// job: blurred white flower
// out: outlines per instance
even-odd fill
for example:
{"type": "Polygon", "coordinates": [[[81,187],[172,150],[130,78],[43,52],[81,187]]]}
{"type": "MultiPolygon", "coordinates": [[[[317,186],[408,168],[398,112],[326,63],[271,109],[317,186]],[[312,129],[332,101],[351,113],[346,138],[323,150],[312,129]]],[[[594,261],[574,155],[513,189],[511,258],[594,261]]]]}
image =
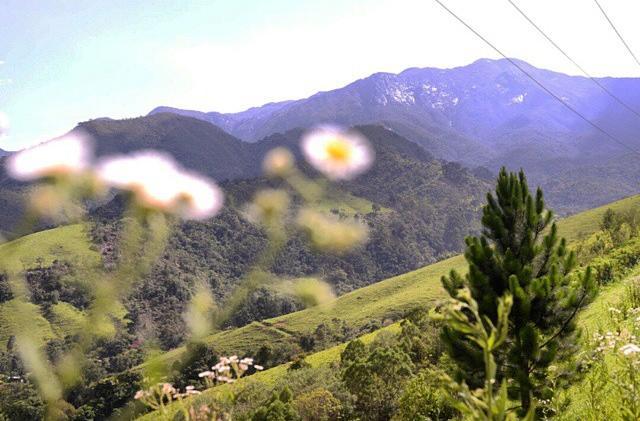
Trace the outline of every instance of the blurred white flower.
{"type": "Polygon", "coordinates": [[[199,220],[208,218],[213,216],[219,212],[224,202],[224,195],[219,187],[211,181],[203,177],[190,173],[182,173],[178,178],[180,194],[179,192],[179,199],[183,205],[181,208],[182,214],[185,218],[199,220]]]}
{"type": "Polygon", "coordinates": [[[141,151],[127,155],[123,155],[108,157],[100,161],[97,167],[97,174],[108,185],[117,188],[134,192],[142,202],[150,206],[163,208],[171,206],[175,203],[176,195],[174,183],[175,177],[178,172],[177,166],[173,159],[168,155],[154,151],[141,151]]]}
{"type": "Polygon", "coordinates": [[[625,356],[629,356],[635,354],[640,353],[640,348],[638,345],[632,344],[631,343],[621,347],[620,350],[625,356]]]}
{"type": "Polygon", "coordinates": [[[302,140],[302,147],[305,157],[310,164],[329,178],[335,180],[351,179],[367,170],[372,164],[374,160],[374,152],[369,143],[363,136],[354,132],[346,132],[336,128],[326,126],[314,130],[304,136],[302,140]]]}
{"type": "Polygon", "coordinates": [[[77,174],[86,170],[90,165],[92,157],[92,148],[89,140],[85,137],[78,135],[67,135],[67,136],[46,142],[10,155],[5,166],[10,176],[21,181],[28,181],[51,176],[77,174]]]}
{"type": "Polygon", "coordinates": [[[263,161],[263,169],[266,174],[274,177],[287,175],[292,170],[294,163],[294,157],[288,149],[283,147],[276,147],[267,153],[263,161]]]}
{"type": "Polygon", "coordinates": [[[109,186],[133,192],[138,200],[145,206],[178,213],[189,219],[204,219],[215,215],[221,208],[224,201],[223,193],[215,183],[203,177],[184,170],[174,160],[170,155],[152,150],[145,150],[126,155],[107,157],[100,162],[97,168],[97,175],[109,186]]]}
{"type": "Polygon", "coordinates": [[[200,373],[197,375],[201,378],[206,377],[214,377],[215,375],[216,374],[210,371],[205,371],[200,373]]]}

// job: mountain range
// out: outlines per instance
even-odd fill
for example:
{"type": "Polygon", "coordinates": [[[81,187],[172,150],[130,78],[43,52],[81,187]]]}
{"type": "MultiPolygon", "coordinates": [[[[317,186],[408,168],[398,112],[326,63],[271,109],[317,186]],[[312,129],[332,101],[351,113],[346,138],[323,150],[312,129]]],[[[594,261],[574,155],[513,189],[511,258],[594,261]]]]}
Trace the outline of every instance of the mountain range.
{"type": "Polygon", "coordinates": [[[459,162],[468,167],[484,166],[495,172],[503,164],[513,169],[524,168],[534,182],[549,191],[548,197],[560,213],[569,213],[601,204],[636,192],[640,176],[629,158],[640,143],[636,134],[640,128],[640,78],[600,78],[594,83],[588,78],[568,75],[536,68],[520,60],[515,60],[535,81],[506,60],[481,59],[469,65],[450,69],[412,68],[399,73],[377,73],[335,90],[317,93],[305,99],[272,103],[237,113],[204,112],[165,107],[156,107],[149,115],[168,112],[207,121],[246,142],[255,142],[276,133],[328,123],[350,126],[358,124],[381,124],[419,145],[438,158],[459,162]],[[590,123],[596,125],[630,148],[619,145],[590,123]],[[554,93],[555,98],[539,86],[538,82],[554,93]],[[615,98],[606,93],[598,84],[604,86],[615,98]],[[580,116],[560,102],[560,98],[580,116]],[[624,103],[632,112],[617,101],[624,103]]]}
{"type": "MultiPolygon", "coordinates": [[[[518,65],[584,117],[586,121],[550,95],[508,61],[481,59],[469,65],[450,69],[412,68],[397,74],[377,73],[341,88],[316,94],[304,99],[267,104],[237,113],[200,112],[159,106],[144,117],[119,120],[100,118],[81,123],[73,130],[88,133],[95,139],[98,155],[127,152],[138,149],[153,148],[169,152],[185,166],[204,173],[220,181],[246,179],[260,176],[260,162],[267,150],[281,143],[297,151],[297,140],[305,129],[325,123],[349,126],[366,124],[381,126],[398,138],[406,139],[419,146],[426,156],[444,162],[458,162],[486,180],[503,165],[513,170],[525,168],[532,185],[542,186],[551,207],[561,214],[569,214],[639,192],[640,173],[635,154],[614,142],[590,123],[595,124],[633,150],[639,143],[636,134],[640,128],[640,117],[619,104],[588,78],[567,75],[536,68],[522,61],[515,61],[518,65]]],[[[596,81],[633,110],[640,109],[640,78],[601,78],[596,81]]],[[[0,174],[1,202],[6,204],[0,227],[5,230],[18,218],[21,209],[16,204],[17,191],[25,187],[0,174]]]]}

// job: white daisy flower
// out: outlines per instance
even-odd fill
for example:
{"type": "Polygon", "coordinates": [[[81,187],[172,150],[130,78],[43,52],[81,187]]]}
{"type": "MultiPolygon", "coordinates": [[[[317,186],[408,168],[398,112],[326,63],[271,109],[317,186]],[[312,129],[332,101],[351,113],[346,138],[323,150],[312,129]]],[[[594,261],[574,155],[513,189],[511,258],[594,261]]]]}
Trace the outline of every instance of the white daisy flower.
{"type": "Polygon", "coordinates": [[[113,187],[133,192],[138,200],[145,206],[156,208],[166,211],[179,213],[187,219],[204,219],[215,215],[221,208],[224,201],[223,193],[214,182],[193,173],[183,170],[170,155],[156,151],[146,150],[126,155],[104,158],[97,167],[98,176],[107,184],[113,187]]]}
{"type": "Polygon", "coordinates": [[[216,215],[220,210],[224,202],[224,194],[216,184],[209,180],[193,173],[182,173],[178,180],[180,184],[178,187],[180,191],[179,198],[182,205],[180,211],[182,212],[182,216],[188,219],[202,220],[216,215]]]}
{"type": "Polygon", "coordinates": [[[6,168],[10,176],[20,181],[29,181],[45,177],[78,174],[88,169],[90,165],[92,156],[92,149],[89,139],[79,135],[67,135],[67,136],[46,142],[10,155],[6,163],[6,168]]]}
{"type": "Polygon", "coordinates": [[[178,171],[176,162],[169,155],[153,151],[141,151],[130,154],[108,157],[100,161],[97,167],[97,174],[108,185],[117,188],[134,192],[144,204],[153,207],[166,208],[173,205],[176,199],[175,178],[178,171]]]}
{"type": "Polygon", "coordinates": [[[306,159],[310,164],[329,178],[335,180],[348,180],[366,171],[372,164],[374,160],[374,152],[369,143],[363,136],[353,132],[346,132],[333,127],[325,126],[312,131],[304,136],[302,140],[302,149],[306,159]]]}

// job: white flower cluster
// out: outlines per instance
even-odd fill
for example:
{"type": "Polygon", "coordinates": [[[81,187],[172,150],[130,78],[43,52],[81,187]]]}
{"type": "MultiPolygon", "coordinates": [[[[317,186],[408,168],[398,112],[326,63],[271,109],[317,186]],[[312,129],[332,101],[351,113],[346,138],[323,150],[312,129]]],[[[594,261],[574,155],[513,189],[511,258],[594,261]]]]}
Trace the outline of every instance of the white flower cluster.
{"type": "Polygon", "coordinates": [[[256,370],[260,371],[264,369],[261,365],[254,364],[254,359],[246,357],[241,359],[238,356],[234,355],[230,357],[221,357],[218,363],[209,370],[199,373],[199,378],[205,378],[217,383],[233,383],[245,373],[252,365],[256,370]]]}
{"type": "Polygon", "coordinates": [[[640,326],[640,308],[635,307],[631,308],[608,307],[608,312],[611,319],[617,327],[612,331],[608,331],[604,333],[595,333],[593,337],[596,355],[602,356],[609,351],[619,352],[625,357],[635,358],[640,356],[640,349],[638,333],[640,326]],[[629,320],[631,324],[624,323],[629,320]]]}
{"type": "Polygon", "coordinates": [[[93,165],[92,144],[88,138],[80,135],[68,135],[13,154],[8,158],[6,166],[10,176],[21,181],[28,181],[51,177],[72,177],[90,174],[105,186],[133,193],[138,204],[144,207],[177,214],[188,219],[205,219],[218,213],[224,203],[224,196],[221,190],[213,181],[181,167],[170,155],[152,150],[137,151],[128,155],[108,156],[93,165]]]}
{"type": "Polygon", "coordinates": [[[196,390],[194,386],[187,386],[184,392],[180,392],[169,383],[159,383],[157,387],[153,387],[147,390],[140,390],[136,392],[134,399],[139,400],[147,400],[151,398],[159,398],[161,399],[165,397],[171,400],[175,400],[182,399],[186,397],[201,394],[201,391],[196,390]]]}

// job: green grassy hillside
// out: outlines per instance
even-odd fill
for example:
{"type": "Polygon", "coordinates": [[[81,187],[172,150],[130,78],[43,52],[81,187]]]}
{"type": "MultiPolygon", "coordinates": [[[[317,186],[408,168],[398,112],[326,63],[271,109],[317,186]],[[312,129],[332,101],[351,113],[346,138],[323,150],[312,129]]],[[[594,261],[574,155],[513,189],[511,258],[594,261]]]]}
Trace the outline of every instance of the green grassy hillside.
{"type": "MultiPolygon", "coordinates": [[[[293,335],[312,332],[320,323],[328,322],[335,318],[343,320],[353,327],[358,328],[373,320],[396,319],[409,309],[430,304],[445,296],[439,279],[453,269],[463,272],[467,265],[462,254],[450,258],[405,274],[394,277],[343,295],[330,303],[259,322],[255,322],[242,328],[224,331],[211,335],[206,341],[222,351],[244,354],[254,353],[262,344],[269,343],[273,344],[292,339],[293,335]]],[[[597,231],[603,214],[609,207],[619,213],[640,205],[640,194],[562,219],[558,222],[560,234],[570,241],[574,241],[597,231]]],[[[170,364],[182,355],[185,347],[180,347],[163,354],[159,358],[170,364]]]]}
{"type": "MultiPolygon", "coordinates": [[[[611,329],[611,320],[607,315],[611,307],[619,304],[620,299],[630,282],[637,281],[640,269],[636,268],[631,274],[622,281],[603,287],[596,298],[578,317],[578,324],[583,331],[583,337],[588,338],[600,329],[611,329]]],[[[200,396],[195,399],[195,403],[201,402],[205,403],[229,393],[230,388],[241,388],[247,381],[258,382],[267,386],[273,386],[287,375],[290,363],[286,363],[244,378],[232,385],[224,385],[206,390],[200,396]]],[[[304,360],[314,367],[328,365],[339,360],[346,344],[340,344],[306,356],[304,360]]],[[[577,410],[583,410],[587,402],[588,384],[583,380],[570,387],[568,394],[572,397],[570,408],[577,410]]],[[[367,345],[376,338],[379,333],[386,332],[398,333],[400,329],[399,322],[357,338],[367,345]]],[[[142,420],[151,420],[158,415],[152,412],[140,418],[142,420]]],[[[171,414],[177,411],[177,406],[173,405],[168,408],[171,414]]],[[[579,419],[570,417],[562,419],[579,419]]]]}
{"type": "MultiPolygon", "coordinates": [[[[452,269],[463,270],[465,266],[464,258],[459,255],[411,272],[391,278],[341,296],[331,303],[260,322],[256,322],[241,328],[224,331],[210,336],[207,341],[221,349],[242,353],[254,352],[261,344],[268,343],[275,344],[292,339],[292,334],[310,333],[320,324],[338,318],[355,327],[360,327],[372,320],[396,319],[406,311],[417,306],[424,305],[444,296],[440,284],[440,277],[452,269]]],[[[99,253],[91,249],[84,225],[76,224],[44,231],[29,235],[0,246],[0,265],[17,265],[18,270],[35,265],[40,261],[46,265],[58,258],[74,262],[78,269],[73,276],[78,281],[90,281],[93,270],[100,265],[99,253]],[[14,254],[9,263],[1,261],[10,252],[14,254]]],[[[587,211],[561,220],[559,224],[561,234],[571,241],[583,237],[597,230],[603,213],[609,207],[619,212],[640,205],[640,196],[633,196],[602,207],[587,211]]],[[[71,306],[60,304],[55,308],[53,324],[43,318],[33,327],[40,331],[43,340],[67,334],[76,325],[79,316],[71,306]]],[[[0,347],[5,345],[11,323],[11,302],[0,304],[0,347]]],[[[185,349],[177,348],[160,357],[169,363],[179,357],[185,349]]]]}
{"type": "Polygon", "coordinates": [[[617,213],[623,213],[640,205],[640,195],[634,195],[608,204],[603,206],[581,212],[577,214],[560,220],[559,225],[559,235],[564,237],[569,241],[581,239],[598,230],[604,214],[607,209],[611,209],[617,213]]]}
{"type": "Polygon", "coordinates": [[[98,252],[91,249],[85,226],[81,224],[74,224],[43,231],[28,235],[4,244],[0,245],[0,267],[9,268],[19,270],[32,267],[40,262],[45,266],[56,260],[65,260],[74,263],[81,263],[77,268],[94,268],[100,265],[100,256],[98,252]],[[7,259],[8,254],[12,257],[7,259]]]}
{"type": "MultiPolygon", "coordinates": [[[[195,403],[202,402],[208,402],[212,399],[218,397],[223,396],[229,392],[231,388],[236,388],[241,387],[248,382],[258,382],[263,384],[272,386],[287,374],[290,363],[286,363],[257,373],[249,377],[244,377],[237,382],[232,384],[226,384],[208,389],[195,399],[195,403]]],[[[339,360],[341,354],[347,344],[340,344],[309,355],[304,359],[312,367],[316,368],[339,360]]],[[[357,338],[365,344],[370,344],[381,332],[397,333],[401,330],[398,322],[357,338]]],[[[157,419],[157,413],[152,412],[136,419],[149,421],[157,419]]],[[[168,407],[169,414],[174,415],[178,410],[177,406],[174,404],[168,407]]]]}
{"type": "MultiPolygon", "coordinates": [[[[270,330],[278,332],[277,341],[286,340],[288,335],[308,331],[323,322],[327,322],[336,316],[355,325],[377,318],[391,317],[417,305],[424,305],[446,296],[440,286],[439,277],[452,269],[463,271],[466,266],[463,256],[459,255],[412,272],[395,277],[344,295],[327,305],[319,306],[211,336],[209,340],[217,346],[232,344],[240,355],[251,354],[251,346],[256,346],[267,337],[270,330]]],[[[584,331],[584,339],[599,329],[608,327],[610,320],[607,316],[610,307],[618,302],[629,282],[637,279],[640,269],[636,268],[625,279],[602,288],[595,300],[578,316],[578,324],[584,331]]],[[[608,207],[620,213],[640,204],[640,196],[635,196],[558,221],[562,235],[571,241],[585,237],[598,230],[602,216],[608,207]]],[[[289,362],[258,373],[231,386],[227,385],[206,390],[195,402],[207,402],[211,399],[228,393],[230,387],[235,388],[247,381],[255,381],[271,387],[287,375],[289,362]]],[[[338,360],[346,344],[340,344],[309,355],[304,359],[313,367],[330,364],[338,360]]],[[[578,383],[568,391],[576,397],[570,405],[577,408],[584,406],[584,384],[578,383]]],[[[363,342],[368,343],[380,333],[386,331],[398,332],[399,324],[395,323],[389,326],[360,337],[363,342]]],[[[162,357],[169,361],[178,357],[183,350],[177,349],[162,357]]],[[[158,414],[150,413],[140,419],[152,419],[158,414]]],[[[173,405],[170,411],[178,409],[173,405]]]]}
{"type": "MultiPolygon", "coordinates": [[[[64,260],[72,263],[76,270],[68,276],[67,282],[92,283],[96,268],[101,265],[100,256],[98,252],[91,249],[85,226],[81,224],[75,224],[35,233],[4,244],[0,245],[0,267],[18,271],[41,265],[49,265],[55,260],[64,260]]],[[[30,328],[36,330],[43,343],[50,339],[61,338],[74,332],[79,325],[81,314],[76,308],[67,303],[60,302],[52,307],[50,321],[41,315],[30,328]]],[[[4,349],[11,333],[15,328],[15,324],[13,307],[15,303],[11,300],[0,304],[0,349],[4,349]]]]}

